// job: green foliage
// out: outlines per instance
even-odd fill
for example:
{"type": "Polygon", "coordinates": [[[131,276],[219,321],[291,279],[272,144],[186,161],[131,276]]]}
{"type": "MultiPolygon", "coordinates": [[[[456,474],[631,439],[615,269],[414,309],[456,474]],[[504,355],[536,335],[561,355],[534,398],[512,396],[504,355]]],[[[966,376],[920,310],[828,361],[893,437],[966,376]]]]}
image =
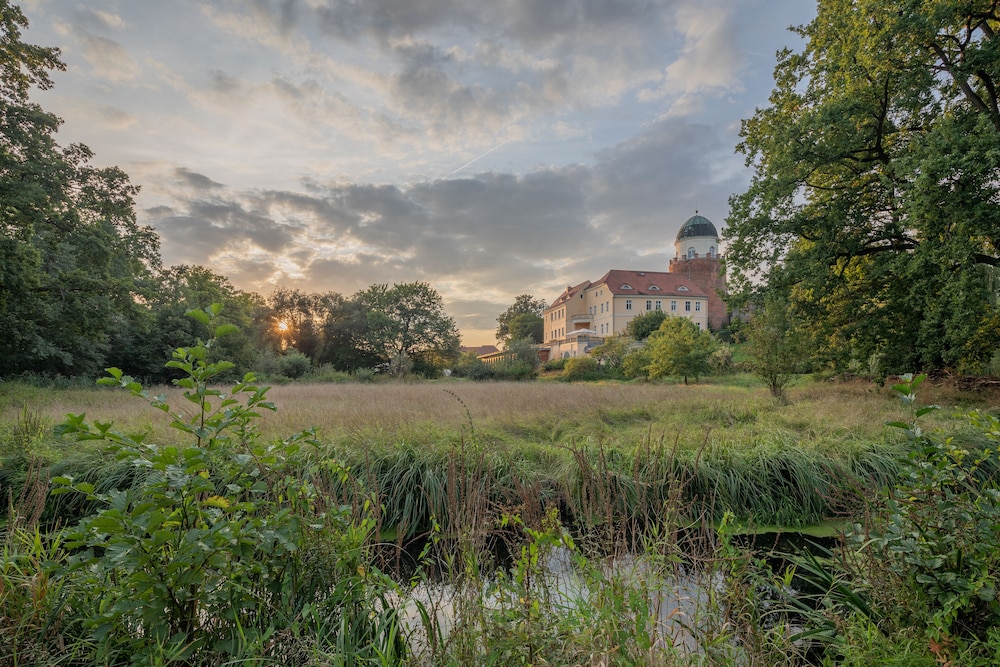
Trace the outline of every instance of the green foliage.
{"type": "Polygon", "coordinates": [[[654,310],[638,315],[630,320],[626,326],[626,334],[635,340],[640,341],[646,340],[652,333],[658,330],[668,315],[663,310],[654,310]]]}
{"type": "Polygon", "coordinates": [[[304,377],[310,371],[311,365],[311,361],[307,356],[295,349],[291,349],[278,357],[278,366],[280,374],[291,379],[299,379],[304,377]]]}
{"type": "Polygon", "coordinates": [[[998,304],[995,278],[1000,238],[995,218],[1000,168],[1000,60],[995,26],[1000,18],[996,4],[980,0],[961,4],[943,0],[903,4],[882,0],[847,3],[822,0],[812,23],[793,30],[807,41],[802,53],[781,52],[769,105],[744,122],[740,148],[755,173],[748,191],[732,198],[726,233],[732,305],[739,307],[755,297],[760,276],[766,277],[765,290],[781,292],[810,324],[813,350],[839,369],[878,358],[882,373],[899,373],[911,368],[954,368],[978,372],[1000,346],[996,331],[998,304]]]}
{"type": "Polygon", "coordinates": [[[497,379],[526,380],[536,377],[540,362],[533,338],[518,338],[509,340],[505,347],[505,355],[494,367],[494,372],[497,379]]]}
{"type": "Polygon", "coordinates": [[[143,318],[124,332],[121,348],[107,355],[108,362],[128,373],[152,382],[165,383],[177,377],[177,371],[164,366],[174,350],[186,343],[209,334],[204,324],[185,314],[207,302],[221,304],[223,309],[218,321],[235,325],[240,330],[217,341],[212,351],[213,359],[228,359],[235,366],[220,379],[230,380],[238,378],[253,366],[258,357],[252,335],[248,335],[261,305],[259,297],[236,289],[226,278],[200,266],[179,265],[163,269],[150,279],[144,290],[143,318]]]}
{"type": "Polygon", "coordinates": [[[475,353],[472,352],[462,353],[453,369],[453,374],[457,377],[462,377],[474,380],[485,380],[492,379],[495,373],[492,366],[479,359],[475,353]]]}
{"type": "Polygon", "coordinates": [[[543,365],[543,369],[546,371],[559,371],[563,370],[567,361],[567,358],[559,357],[561,358],[548,359],[543,365]]]}
{"type": "MultiPolygon", "coordinates": [[[[910,440],[912,448],[904,464],[902,479],[888,500],[885,526],[871,543],[886,557],[890,571],[908,585],[913,596],[913,613],[921,615],[919,623],[925,623],[933,640],[955,636],[984,638],[986,630],[1000,623],[1000,605],[997,598],[997,583],[1000,572],[1000,485],[996,476],[1000,466],[1000,419],[976,412],[969,415],[970,422],[989,438],[990,444],[977,451],[958,446],[950,437],[942,439],[922,431],[916,420],[938,406],[925,406],[914,410],[914,420],[910,423],[894,422],[889,425],[902,429],[910,440]]],[[[914,404],[916,390],[925,376],[904,376],[903,381],[893,387],[907,404],[914,404]]]]}
{"type": "Polygon", "coordinates": [[[508,334],[505,340],[512,341],[526,339],[536,344],[541,344],[544,339],[544,321],[541,316],[531,313],[521,313],[511,318],[508,324],[508,334]]]}
{"type": "Polygon", "coordinates": [[[543,343],[544,322],[541,316],[547,306],[546,302],[540,299],[536,299],[530,294],[517,295],[514,303],[505,311],[497,317],[498,327],[496,335],[497,340],[503,343],[520,338],[530,338],[536,343],[543,343]]]}
{"type": "Polygon", "coordinates": [[[623,376],[628,379],[645,378],[649,377],[649,368],[651,361],[650,351],[646,345],[642,347],[631,351],[623,358],[622,369],[623,376]]]}
{"type": "Polygon", "coordinates": [[[708,360],[719,345],[710,332],[700,330],[696,324],[686,318],[680,317],[667,317],[658,330],[648,337],[648,353],[649,357],[648,374],[650,378],[671,377],[682,377],[687,385],[689,377],[697,378],[711,373],[712,368],[708,360]]]}
{"type": "Polygon", "coordinates": [[[590,355],[597,360],[603,369],[610,374],[617,374],[621,371],[625,358],[629,352],[632,342],[632,338],[626,335],[612,335],[605,338],[604,342],[590,351],[590,355]]]}
{"type": "Polygon", "coordinates": [[[780,400],[784,400],[786,387],[800,369],[803,357],[802,339],[790,314],[790,304],[772,296],[765,299],[759,308],[755,310],[751,320],[745,326],[747,333],[747,341],[743,349],[750,358],[750,365],[755,375],[765,382],[772,396],[780,400]]]}
{"type": "Polygon", "coordinates": [[[299,458],[302,448],[316,445],[309,430],[273,444],[259,443],[254,423],[261,411],[276,409],[249,373],[227,393],[212,384],[233,366],[230,361],[209,361],[218,338],[236,331],[234,325],[217,323],[220,306],[188,313],[212,332],[209,340],[176,351],[168,365],[184,373],[176,382],[192,410],[176,410],[115,367],[99,383],[122,387],[172,418],[172,426],[192,439],[187,447],[148,445],[142,437],[120,434],[109,423],[88,423],[82,415],[69,415],[59,431],[79,439],[109,442],[118,457],[147,472],[138,488],[101,493],[91,484],[64,477],[53,478],[54,494],[76,492],[102,507],[66,533],[66,547],[73,555],[49,571],[63,586],[66,605],[90,639],[94,664],[149,664],[177,660],[199,665],[257,655],[294,663],[316,648],[343,649],[357,661],[401,658],[397,621],[386,598],[392,584],[368,565],[364,547],[374,524],[370,517],[356,521],[349,507],[331,503],[319,484],[324,477],[346,482],[349,473],[333,460],[306,463],[299,458]]]}
{"type": "Polygon", "coordinates": [[[596,360],[589,356],[583,356],[579,357],[574,357],[566,360],[561,377],[563,380],[571,382],[580,381],[590,381],[603,379],[605,376],[596,360]]]}
{"type": "Polygon", "coordinates": [[[0,4],[0,178],[0,349],[0,376],[27,371],[49,375],[95,374],[105,362],[105,356],[120,344],[119,333],[140,317],[132,295],[142,292],[140,283],[159,262],[159,241],[152,228],[137,225],[133,199],[138,190],[118,167],[96,168],[90,164],[92,152],[81,144],[60,147],[54,139],[61,121],[28,99],[30,87],[50,88],[49,71],[63,69],[58,50],[24,43],[20,33],[29,23],[20,9],[3,0],[0,4]]]}
{"type": "Polygon", "coordinates": [[[392,285],[374,285],[368,289],[355,295],[354,299],[367,310],[367,326],[362,346],[388,364],[404,355],[409,358],[421,357],[427,361],[444,364],[455,359],[458,355],[459,341],[458,331],[454,320],[444,313],[442,297],[426,283],[418,282],[392,285]]]}

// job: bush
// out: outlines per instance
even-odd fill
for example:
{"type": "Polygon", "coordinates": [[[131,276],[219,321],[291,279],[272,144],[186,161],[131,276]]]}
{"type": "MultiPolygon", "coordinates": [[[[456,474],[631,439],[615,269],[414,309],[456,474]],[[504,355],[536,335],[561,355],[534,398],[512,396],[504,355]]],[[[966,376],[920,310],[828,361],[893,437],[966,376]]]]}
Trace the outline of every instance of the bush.
{"type": "Polygon", "coordinates": [[[359,368],[354,371],[353,377],[355,381],[365,383],[374,381],[377,374],[374,369],[366,368],[359,368]]]}
{"type": "Polygon", "coordinates": [[[650,356],[647,348],[643,347],[627,354],[623,361],[622,370],[624,377],[628,379],[647,378],[649,374],[648,369],[650,362],[650,356]]]}
{"type": "Polygon", "coordinates": [[[605,375],[596,360],[588,356],[571,358],[566,361],[562,375],[562,379],[569,382],[580,381],[590,381],[604,379],[605,375]]]}
{"type": "Polygon", "coordinates": [[[350,382],[353,378],[349,373],[335,369],[332,364],[325,364],[311,369],[303,378],[309,382],[322,383],[343,383],[350,382]]]}
{"type": "Polygon", "coordinates": [[[474,380],[485,380],[492,379],[495,374],[492,367],[471,353],[468,353],[461,356],[452,371],[454,376],[467,378],[474,380]]]}
{"type": "MultiPolygon", "coordinates": [[[[236,328],[222,324],[208,342],[176,350],[168,366],[185,374],[177,383],[196,412],[177,411],[114,367],[100,384],[121,386],[171,417],[173,427],[192,438],[187,447],[161,446],[114,431],[111,424],[87,423],[82,415],[69,415],[58,432],[110,443],[117,456],[144,473],[134,487],[100,494],[93,485],[66,477],[53,478],[54,494],[78,493],[103,507],[64,533],[67,556],[45,566],[52,588],[53,613],[77,638],[60,636],[78,652],[73,664],[238,664],[262,656],[268,663],[301,664],[315,649],[346,654],[361,662],[379,656],[394,665],[403,655],[397,614],[388,597],[392,582],[368,565],[367,545],[375,520],[334,501],[317,485],[324,479],[348,480],[347,471],[334,461],[311,461],[299,451],[315,444],[311,430],[277,442],[259,443],[253,423],[260,411],[277,409],[266,399],[267,387],[257,386],[249,373],[228,394],[209,385],[233,366],[228,362],[207,362],[216,338],[236,328]]],[[[209,327],[220,307],[190,313],[209,327]]]]}
{"type": "Polygon", "coordinates": [[[297,350],[291,349],[284,354],[278,357],[278,370],[279,374],[292,379],[299,379],[305,376],[311,367],[311,359],[297,350]]]}
{"type": "Polygon", "coordinates": [[[529,362],[519,359],[510,361],[497,365],[494,370],[494,378],[501,380],[509,380],[520,381],[532,379],[537,376],[537,371],[535,366],[529,362]]]}
{"type": "Polygon", "coordinates": [[[546,371],[561,371],[564,369],[567,359],[565,358],[557,358],[555,359],[549,359],[544,363],[543,368],[546,371]]]}

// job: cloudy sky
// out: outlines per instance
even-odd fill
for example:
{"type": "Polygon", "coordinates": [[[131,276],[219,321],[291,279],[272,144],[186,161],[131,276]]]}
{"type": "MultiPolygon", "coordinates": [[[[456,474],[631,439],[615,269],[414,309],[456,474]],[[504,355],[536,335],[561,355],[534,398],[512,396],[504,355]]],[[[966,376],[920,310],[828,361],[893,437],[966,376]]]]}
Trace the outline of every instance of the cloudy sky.
{"type": "Polygon", "coordinates": [[[199,264],[228,277],[238,288],[266,295],[278,286],[350,294],[376,283],[426,281],[442,294],[468,345],[492,343],[498,315],[522,292],[552,301],[567,284],[598,278],[610,268],[665,270],[679,226],[697,210],[723,227],[729,196],[744,189],[750,176],[735,148],[741,120],[768,101],[777,49],[801,46],[786,27],[810,21],[816,10],[811,0],[159,0],[21,0],[31,26],[25,37],[33,43],[60,47],[68,71],[55,75],[55,88],[34,98],[65,121],[59,142],[84,142],[96,153],[95,164],[120,166],[142,189],[137,202],[140,221],[158,230],[165,265],[199,264]]]}

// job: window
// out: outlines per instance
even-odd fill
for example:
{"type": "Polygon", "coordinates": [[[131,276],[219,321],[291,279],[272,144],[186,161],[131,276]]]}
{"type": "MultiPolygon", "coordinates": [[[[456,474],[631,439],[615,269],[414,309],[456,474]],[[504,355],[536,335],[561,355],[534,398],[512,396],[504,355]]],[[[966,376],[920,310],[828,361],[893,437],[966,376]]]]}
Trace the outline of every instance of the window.
{"type": "Polygon", "coordinates": [[[658,312],[662,310],[662,301],[658,300],[655,303],[655,308],[658,312]]]}
{"type": "Polygon", "coordinates": [[[673,299],[670,303],[670,310],[676,312],[677,310],[677,301],[673,299]]]}
{"type": "Polygon", "coordinates": [[[647,311],[651,311],[652,309],[652,302],[651,300],[647,300],[646,303],[646,309],[647,311]]]}
{"type": "Polygon", "coordinates": [[[661,288],[659,286],[655,285],[651,285],[647,288],[651,291],[660,291],[661,288]]]}
{"type": "Polygon", "coordinates": [[[627,299],[625,303],[625,310],[627,311],[631,311],[632,309],[632,301],[631,299],[627,299]]]}
{"type": "Polygon", "coordinates": [[[695,311],[701,312],[701,306],[702,306],[701,302],[695,302],[695,311]]]}
{"type": "Polygon", "coordinates": [[[687,253],[687,258],[690,259],[695,257],[695,248],[693,247],[689,247],[687,253]]]}
{"type": "Polygon", "coordinates": [[[621,285],[620,289],[626,290],[630,290],[633,289],[631,285],[627,284],[622,284],[624,285],[621,285]]]}
{"type": "Polygon", "coordinates": [[[682,285],[677,288],[679,290],[677,291],[684,292],[689,291],[689,288],[686,286],[682,285]]]}
{"type": "Polygon", "coordinates": [[[716,250],[715,246],[710,246],[708,252],[708,256],[714,258],[716,255],[716,250]]]}
{"type": "Polygon", "coordinates": [[[691,310],[691,302],[689,301],[685,301],[685,311],[690,312],[691,310]]]}

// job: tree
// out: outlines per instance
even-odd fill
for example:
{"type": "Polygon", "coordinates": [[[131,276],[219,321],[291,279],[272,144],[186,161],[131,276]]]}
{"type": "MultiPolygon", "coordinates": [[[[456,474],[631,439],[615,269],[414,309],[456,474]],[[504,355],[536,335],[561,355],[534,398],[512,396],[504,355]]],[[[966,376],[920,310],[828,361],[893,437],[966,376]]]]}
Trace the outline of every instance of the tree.
{"type": "Polygon", "coordinates": [[[765,299],[761,307],[755,309],[747,327],[748,335],[745,349],[751,358],[753,372],[765,382],[772,396],[781,401],[785,399],[785,388],[798,371],[802,360],[802,339],[795,327],[790,312],[790,305],[778,297],[772,296],[765,299]]]}
{"type": "Polygon", "coordinates": [[[605,370],[614,373],[618,373],[622,368],[624,361],[630,350],[630,346],[632,343],[632,337],[624,334],[607,336],[603,343],[592,350],[590,354],[601,366],[605,370]]]}
{"type": "Polygon", "coordinates": [[[661,310],[654,310],[638,315],[628,322],[626,326],[626,333],[635,340],[640,341],[646,340],[650,334],[656,331],[667,317],[666,313],[661,310]]]}
{"type": "Polygon", "coordinates": [[[520,313],[511,318],[508,325],[508,334],[505,340],[505,346],[509,346],[512,341],[527,340],[533,344],[541,344],[544,339],[544,321],[542,317],[533,313],[520,313]]]}
{"type": "Polygon", "coordinates": [[[712,373],[709,359],[718,345],[711,333],[702,330],[689,319],[681,317],[667,317],[658,330],[649,336],[647,344],[649,357],[648,374],[650,378],[668,377],[670,376],[683,377],[684,383],[688,385],[688,378],[693,376],[697,382],[698,377],[712,373]]]}
{"type": "Polygon", "coordinates": [[[989,335],[998,317],[997,292],[990,287],[1000,259],[1000,233],[995,206],[1000,197],[1000,39],[1000,5],[990,0],[931,0],[919,3],[865,0],[849,3],[820,0],[816,20],[794,30],[808,41],[802,53],[781,52],[775,72],[776,85],[768,106],[743,123],[740,148],[755,173],[748,191],[732,198],[726,234],[733,306],[751,301],[760,290],[779,292],[811,323],[818,350],[836,365],[879,360],[885,373],[946,366],[975,370],[1000,348],[1000,337],[989,335]]]}
{"type": "Polygon", "coordinates": [[[133,199],[138,190],[121,170],[114,167],[99,169],[88,164],[93,154],[83,145],[58,146],[53,137],[62,121],[29,100],[31,86],[44,90],[51,86],[49,71],[64,69],[57,49],[30,45],[21,41],[21,30],[29,24],[21,10],[6,0],[0,0],[0,200],[0,347],[0,375],[25,371],[73,375],[97,373],[122,330],[130,328],[141,314],[135,299],[141,281],[159,266],[159,241],[153,230],[136,224],[133,199]]]}
{"type": "Polygon", "coordinates": [[[444,312],[442,297],[425,282],[413,282],[389,286],[384,284],[374,285],[354,297],[366,310],[367,327],[364,337],[364,346],[384,363],[406,356],[415,362],[419,360],[429,364],[438,364],[457,358],[460,339],[455,321],[444,312]]]}
{"type": "Polygon", "coordinates": [[[512,339],[524,338],[525,326],[529,327],[535,343],[543,343],[543,333],[536,328],[536,322],[543,324],[542,314],[548,304],[540,299],[536,299],[530,294],[517,295],[514,303],[496,318],[499,324],[496,336],[498,341],[502,343],[512,339]],[[517,325],[520,330],[512,332],[511,327],[512,322],[521,315],[531,315],[537,318],[521,319],[517,325]]]}
{"type": "Polygon", "coordinates": [[[237,290],[228,279],[200,266],[179,265],[162,270],[144,286],[143,325],[132,329],[135,335],[108,355],[108,362],[130,374],[157,382],[166,382],[178,375],[164,366],[175,350],[191,340],[204,339],[210,334],[209,329],[186,313],[220,303],[224,312],[216,318],[218,323],[235,325],[239,331],[220,339],[213,348],[213,360],[225,358],[235,363],[234,376],[250,370],[256,359],[258,350],[253,333],[255,322],[260,320],[263,303],[258,295],[237,290]]]}

